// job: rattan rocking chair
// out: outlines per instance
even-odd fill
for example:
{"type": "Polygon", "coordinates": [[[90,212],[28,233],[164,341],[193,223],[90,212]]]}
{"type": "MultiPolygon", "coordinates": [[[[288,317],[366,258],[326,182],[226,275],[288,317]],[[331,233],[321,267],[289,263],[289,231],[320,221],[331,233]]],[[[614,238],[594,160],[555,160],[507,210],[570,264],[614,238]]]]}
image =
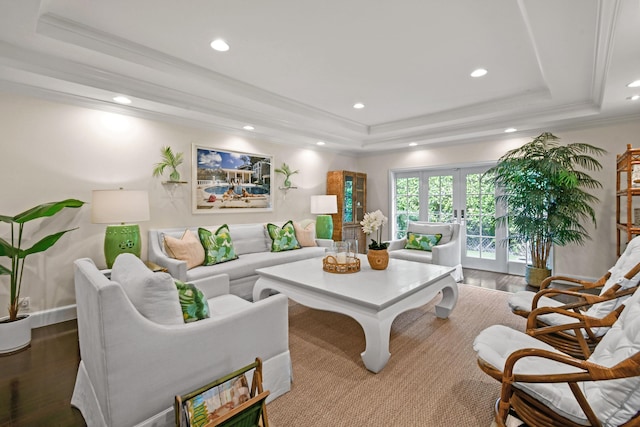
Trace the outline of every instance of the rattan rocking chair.
{"type": "MultiPolygon", "coordinates": [[[[553,276],[542,281],[539,292],[524,291],[516,292],[509,300],[509,306],[515,314],[525,317],[533,310],[539,307],[546,306],[558,307],[563,306],[567,303],[554,298],[561,295],[581,298],[584,294],[588,298],[597,294],[601,297],[617,284],[620,285],[624,277],[636,283],[626,284],[634,287],[637,283],[636,274],[632,274],[632,270],[637,269],[640,259],[640,235],[631,240],[612,268],[607,271],[601,278],[593,282],[569,276],[553,276]],[[575,286],[562,290],[548,287],[554,282],[559,282],[575,286]]],[[[576,308],[580,307],[580,303],[585,301],[579,301],[576,308]]]]}
{"type": "MultiPolygon", "coordinates": [[[[634,277],[640,272],[640,262],[626,274],[620,282],[615,284],[600,295],[581,294],[576,292],[548,290],[555,294],[574,295],[579,300],[559,307],[543,307],[537,308],[530,312],[527,318],[527,333],[574,357],[587,359],[604,335],[618,318],[624,306],[624,301],[638,289],[638,279],[634,277]]],[[[540,299],[534,299],[535,303],[540,299]]]]}
{"type": "Polygon", "coordinates": [[[637,290],[640,277],[640,238],[634,238],[612,268],[597,281],[591,282],[567,276],[552,276],[541,283],[541,290],[535,293],[527,291],[517,292],[508,300],[513,313],[527,318],[527,333],[532,335],[575,357],[586,359],[609,328],[618,317],[625,300],[637,290]],[[550,284],[557,281],[579,285],[566,289],[548,288],[550,284]],[[600,294],[594,294],[598,289],[600,294]]]}
{"type": "Polygon", "coordinates": [[[596,426],[640,426],[640,334],[635,333],[640,326],[640,292],[636,294],[625,302],[626,308],[605,336],[601,340],[588,360],[574,358],[529,335],[501,325],[494,325],[481,332],[474,341],[474,348],[477,352],[479,368],[502,384],[500,398],[497,405],[495,419],[498,426],[505,426],[510,409],[514,410],[518,417],[530,427],[568,426],[573,427],[596,426]]]}

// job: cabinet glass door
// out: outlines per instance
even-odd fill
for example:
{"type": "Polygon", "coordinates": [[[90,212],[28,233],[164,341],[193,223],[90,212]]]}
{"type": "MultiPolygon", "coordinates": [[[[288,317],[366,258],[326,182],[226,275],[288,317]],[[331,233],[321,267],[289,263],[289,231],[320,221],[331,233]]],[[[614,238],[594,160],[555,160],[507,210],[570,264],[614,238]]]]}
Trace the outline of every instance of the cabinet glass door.
{"type": "Polygon", "coordinates": [[[364,218],[365,211],[366,191],[366,178],[364,174],[357,174],[356,176],[355,193],[356,191],[354,204],[355,206],[355,222],[359,225],[364,218]]]}
{"type": "Polygon", "coordinates": [[[354,223],[354,186],[355,176],[345,173],[344,178],[344,182],[343,219],[343,223],[354,223]]]}

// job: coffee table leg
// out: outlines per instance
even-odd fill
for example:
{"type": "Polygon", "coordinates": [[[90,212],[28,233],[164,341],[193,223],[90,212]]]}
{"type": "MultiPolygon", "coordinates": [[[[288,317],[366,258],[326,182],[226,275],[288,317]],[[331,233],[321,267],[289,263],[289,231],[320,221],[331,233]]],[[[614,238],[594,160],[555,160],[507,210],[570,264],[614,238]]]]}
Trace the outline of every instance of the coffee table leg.
{"type": "Polygon", "coordinates": [[[360,354],[367,369],[375,373],[377,373],[384,368],[390,357],[389,347],[390,337],[390,331],[393,318],[381,321],[365,319],[356,319],[361,325],[364,331],[366,344],[365,351],[360,354]]]}
{"type": "Polygon", "coordinates": [[[448,317],[455,306],[457,302],[458,296],[458,288],[457,284],[454,279],[450,277],[452,284],[446,285],[441,289],[442,295],[441,301],[435,306],[436,313],[437,318],[448,318],[448,317]]]}

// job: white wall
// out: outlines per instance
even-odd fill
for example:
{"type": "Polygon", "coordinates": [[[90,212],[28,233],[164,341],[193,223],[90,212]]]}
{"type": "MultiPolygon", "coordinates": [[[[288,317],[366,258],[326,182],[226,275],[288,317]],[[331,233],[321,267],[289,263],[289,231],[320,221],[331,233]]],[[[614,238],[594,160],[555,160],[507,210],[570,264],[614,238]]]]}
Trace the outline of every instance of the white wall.
{"type": "MultiPolygon", "coordinates": [[[[325,193],[326,171],[343,169],[365,172],[368,176],[367,211],[380,209],[388,215],[390,206],[388,174],[391,169],[437,167],[494,161],[508,150],[527,142],[530,138],[515,138],[446,147],[408,149],[404,152],[365,156],[357,159],[338,154],[301,147],[297,148],[213,131],[147,120],[9,94],[0,94],[0,126],[2,130],[0,179],[3,184],[0,196],[0,215],[14,215],[40,203],[74,197],[90,203],[91,190],[116,188],[145,189],[150,192],[151,220],[140,224],[143,237],[143,258],[146,253],[147,229],[152,228],[276,221],[309,218],[309,195],[325,193]],[[291,179],[298,189],[289,191],[285,200],[281,191],[275,190],[274,211],[265,213],[192,214],[189,186],[181,187],[172,199],[161,183],[162,179],[152,178],[151,172],[163,145],[168,145],[188,158],[179,170],[185,179],[191,181],[191,143],[223,149],[273,155],[276,166],[285,162],[302,172],[291,179]]],[[[91,224],[89,205],[78,210],[68,209],[58,216],[27,225],[27,234],[32,243],[45,233],[37,229],[44,225],[46,234],[67,228],[78,227],[47,252],[29,257],[22,295],[31,297],[33,312],[75,304],[72,261],[81,257],[91,257],[100,267],[104,267],[102,247],[105,225],[91,224]]],[[[605,187],[595,193],[602,201],[597,207],[598,227],[592,230],[593,239],[584,246],[559,248],[555,255],[555,272],[590,277],[601,276],[615,262],[615,155],[624,152],[627,143],[640,147],[640,121],[629,122],[568,132],[553,132],[565,142],[583,142],[605,148],[610,154],[600,159],[605,169],[595,175],[605,187]]],[[[0,308],[8,305],[8,278],[0,275],[0,308]]],[[[0,224],[0,236],[8,238],[6,224],[0,224]]],[[[276,174],[276,182],[281,184],[283,177],[276,174]]]]}
{"type": "MultiPolygon", "coordinates": [[[[556,248],[554,262],[554,273],[575,275],[590,278],[600,277],[615,263],[616,257],[615,197],[616,179],[615,161],[616,155],[625,152],[627,143],[636,148],[640,147],[640,120],[635,120],[603,126],[586,128],[582,130],[561,132],[548,129],[566,143],[586,143],[608,150],[608,155],[597,158],[603,166],[603,170],[590,174],[602,183],[603,188],[592,193],[600,199],[600,203],[595,207],[597,219],[597,228],[588,227],[592,238],[583,246],[569,246],[556,248]]],[[[538,134],[534,134],[523,138],[507,138],[499,140],[432,148],[408,148],[402,152],[368,156],[358,159],[358,170],[367,173],[367,211],[380,209],[388,216],[391,207],[389,197],[389,171],[397,169],[438,167],[486,162],[494,162],[504,153],[529,141],[538,134]]]]}
{"type": "MultiPolygon", "coordinates": [[[[143,242],[143,259],[146,255],[148,228],[278,221],[310,218],[309,197],[315,194],[324,194],[326,186],[326,171],[336,169],[353,169],[355,160],[347,156],[302,147],[298,148],[207,130],[185,127],[19,96],[0,93],[0,126],[2,130],[0,180],[3,184],[0,196],[0,214],[12,216],[41,203],[71,198],[91,202],[91,190],[118,188],[148,190],[150,197],[151,221],[140,223],[143,242]],[[285,199],[282,190],[275,190],[274,212],[218,214],[191,214],[190,185],[178,189],[173,199],[161,183],[162,179],[152,177],[153,165],[160,160],[160,148],[169,144],[175,151],[184,153],[186,160],[179,169],[184,180],[191,181],[191,143],[234,151],[273,155],[276,167],[285,162],[301,173],[292,176],[292,182],[299,189],[290,190],[285,199]]],[[[80,209],[67,209],[53,218],[35,221],[26,225],[29,246],[44,235],[72,227],[80,228],[63,237],[55,246],[44,253],[28,257],[22,295],[31,297],[32,312],[75,304],[72,261],[81,257],[91,257],[98,266],[104,268],[103,244],[105,225],[91,223],[89,204],[80,209]]],[[[4,315],[8,302],[8,276],[0,276],[0,318],[4,315]]],[[[10,238],[8,226],[3,222],[0,226],[0,237],[10,238]]],[[[283,176],[275,173],[276,185],[282,185],[283,176]]],[[[2,257],[0,263],[8,265],[7,258],[2,257]]]]}

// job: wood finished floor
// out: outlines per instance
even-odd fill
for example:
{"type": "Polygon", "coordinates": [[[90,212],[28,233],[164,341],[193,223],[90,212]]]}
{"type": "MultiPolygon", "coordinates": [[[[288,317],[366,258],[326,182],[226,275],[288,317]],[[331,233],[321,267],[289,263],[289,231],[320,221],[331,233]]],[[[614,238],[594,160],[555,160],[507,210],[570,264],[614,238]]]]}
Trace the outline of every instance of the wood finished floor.
{"type": "MultiPolygon", "coordinates": [[[[16,354],[0,357],[0,426],[14,427],[33,426],[47,426],[73,427],[86,425],[80,412],[70,406],[70,401],[73,390],[78,365],[80,361],[76,320],[65,322],[33,330],[31,346],[26,350],[16,354]]],[[[477,270],[464,269],[464,283],[481,287],[513,292],[530,288],[525,284],[523,277],[499,274],[477,270]]]]}

